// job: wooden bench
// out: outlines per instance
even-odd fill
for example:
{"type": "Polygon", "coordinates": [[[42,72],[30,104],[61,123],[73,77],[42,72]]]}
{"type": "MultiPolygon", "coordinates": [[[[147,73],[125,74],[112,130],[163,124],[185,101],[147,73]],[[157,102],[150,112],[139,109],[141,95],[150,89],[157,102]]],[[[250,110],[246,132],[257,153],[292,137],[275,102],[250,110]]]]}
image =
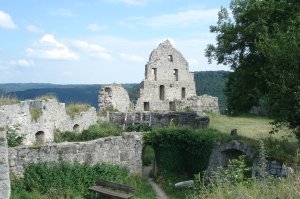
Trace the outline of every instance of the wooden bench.
{"type": "Polygon", "coordinates": [[[96,183],[97,186],[95,186],[89,187],[89,191],[92,191],[97,193],[97,195],[100,194],[107,196],[112,196],[110,197],[116,198],[127,199],[132,197],[134,195],[132,194],[135,190],[131,187],[126,185],[112,182],[104,180],[97,180],[96,183]]]}

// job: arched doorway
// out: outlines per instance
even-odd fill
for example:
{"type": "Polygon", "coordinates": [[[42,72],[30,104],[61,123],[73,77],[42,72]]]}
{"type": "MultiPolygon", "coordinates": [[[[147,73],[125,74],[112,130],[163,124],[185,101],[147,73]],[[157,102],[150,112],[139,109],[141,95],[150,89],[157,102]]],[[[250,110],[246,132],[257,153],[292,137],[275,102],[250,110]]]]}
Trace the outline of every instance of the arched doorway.
{"type": "Polygon", "coordinates": [[[77,124],[76,123],[73,127],[73,131],[75,132],[79,132],[79,125],[77,124]]]}
{"type": "Polygon", "coordinates": [[[45,135],[44,131],[37,131],[39,132],[35,133],[35,139],[36,139],[35,143],[38,144],[44,144],[45,140],[43,139],[45,139],[45,135]]]}

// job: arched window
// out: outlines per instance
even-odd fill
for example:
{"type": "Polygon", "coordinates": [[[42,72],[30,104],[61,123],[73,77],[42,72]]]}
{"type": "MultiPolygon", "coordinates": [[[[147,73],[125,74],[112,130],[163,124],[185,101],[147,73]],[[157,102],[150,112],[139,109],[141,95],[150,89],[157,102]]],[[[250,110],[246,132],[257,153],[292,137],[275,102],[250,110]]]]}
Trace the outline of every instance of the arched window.
{"type": "Polygon", "coordinates": [[[78,132],[79,132],[79,125],[77,124],[76,123],[73,127],[73,131],[78,132]]]}
{"type": "Polygon", "coordinates": [[[43,144],[44,143],[45,135],[44,131],[38,131],[35,135],[36,143],[39,144],[43,144]]]}

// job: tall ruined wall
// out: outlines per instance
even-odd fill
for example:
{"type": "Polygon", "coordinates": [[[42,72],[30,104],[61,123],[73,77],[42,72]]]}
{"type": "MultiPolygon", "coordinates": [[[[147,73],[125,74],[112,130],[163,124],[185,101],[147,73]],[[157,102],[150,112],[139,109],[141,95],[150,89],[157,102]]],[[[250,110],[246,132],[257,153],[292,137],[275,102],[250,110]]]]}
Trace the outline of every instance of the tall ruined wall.
{"type": "Polygon", "coordinates": [[[81,163],[88,162],[92,164],[103,162],[127,166],[132,173],[139,174],[142,170],[142,155],[143,141],[141,133],[123,133],[123,136],[108,137],[86,142],[69,142],[57,144],[51,144],[39,147],[21,147],[9,148],[8,152],[10,171],[20,177],[24,172],[24,168],[28,163],[47,162],[58,162],[61,160],[72,162],[77,162],[81,163]]]}
{"type": "Polygon", "coordinates": [[[168,40],[159,45],[156,49],[154,49],[150,55],[149,60],[146,66],[145,71],[145,79],[143,82],[143,86],[140,90],[140,97],[137,102],[136,106],[136,110],[139,111],[145,110],[144,103],[149,103],[149,110],[164,110],[164,111],[168,110],[169,104],[167,104],[171,101],[178,100],[188,98],[196,95],[194,78],[193,74],[189,72],[188,66],[187,62],[180,52],[175,49],[168,40]]]}
{"type": "Polygon", "coordinates": [[[10,195],[10,180],[9,171],[8,156],[7,141],[6,136],[6,132],[2,131],[0,131],[0,199],[9,199],[10,195]]]}
{"type": "Polygon", "coordinates": [[[109,112],[109,121],[110,121],[120,126],[134,124],[147,124],[153,127],[163,127],[167,126],[174,125],[181,127],[194,128],[208,128],[209,122],[209,117],[201,113],[197,112],[131,112],[127,113],[117,112],[109,112]]]}
{"type": "Polygon", "coordinates": [[[85,113],[81,113],[73,118],[66,114],[65,105],[64,103],[60,103],[55,99],[48,99],[46,100],[30,100],[22,101],[18,104],[0,106],[0,127],[7,127],[15,130],[19,135],[23,135],[25,138],[22,144],[29,145],[34,143],[37,139],[37,132],[41,135],[44,142],[51,142],[54,136],[54,132],[58,129],[62,131],[72,131],[74,126],[74,125],[78,124],[78,131],[88,127],[88,126],[97,122],[97,116],[95,108],[91,108],[85,113]],[[32,117],[32,113],[38,115],[36,118],[32,117]]]}
{"type": "Polygon", "coordinates": [[[111,111],[115,109],[119,111],[124,112],[128,111],[130,108],[130,104],[131,104],[128,93],[127,92],[121,85],[113,84],[112,85],[106,86],[100,89],[98,100],[99,108],[100,112],[111,111]]]}

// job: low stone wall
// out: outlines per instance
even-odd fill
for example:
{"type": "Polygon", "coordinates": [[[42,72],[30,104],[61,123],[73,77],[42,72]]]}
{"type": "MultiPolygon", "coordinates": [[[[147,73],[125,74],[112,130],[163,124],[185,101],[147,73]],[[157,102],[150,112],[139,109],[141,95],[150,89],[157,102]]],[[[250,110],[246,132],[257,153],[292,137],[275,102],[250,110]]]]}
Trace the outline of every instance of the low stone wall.
{"type": "Polygon", "coordinates": [[[9,171],[8,158],[7,141],[6,136],[6,132],[2,131],[1,133],[0,131],[0,199],[8,199],[10,196],[10,182],[9,171]]]}
{"type": "Polygon", "coordinates": [[[8,149],[9,155],[9,164],[11,172],[12,172],[18,176],[22,176],[24,172],[25,167],[28,163],[49,162],[59,162],[60,160],[72,162],[77,162],[81,163],[88,162],[92,165],[101,162],[111,163],[128,167],[131,172],[136,174],[140,174],[142,170],[142,155],[143,141],[141,133],[123,133],[123,136],[108,137],[86,142],[68,142],[56,144],[51,144],[39,147],[17,147],[8,149]]]}
{"type": "Polygon", "coordinates": [[[134,124],[148,124],[154,127],[163,127],[173,125],[181,127],[196,128],[207,128],[209,124],[209,117],[202,113],[198,112],[131,112],[127,113],[117,112],[109,112],[109,121],[110,121],[120,126],[134,124]]]}

